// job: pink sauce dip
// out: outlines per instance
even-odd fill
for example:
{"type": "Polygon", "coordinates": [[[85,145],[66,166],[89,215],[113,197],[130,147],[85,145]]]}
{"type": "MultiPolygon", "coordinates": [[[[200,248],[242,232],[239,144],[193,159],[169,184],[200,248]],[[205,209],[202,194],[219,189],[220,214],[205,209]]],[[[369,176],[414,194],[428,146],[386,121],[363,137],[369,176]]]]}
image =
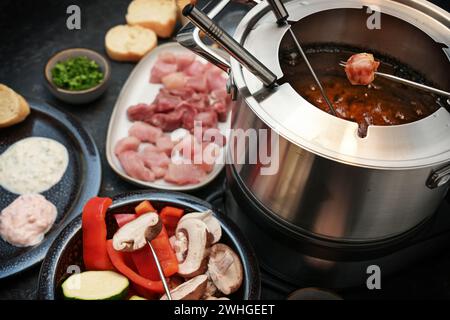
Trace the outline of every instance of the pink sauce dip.
{"type": "Polygon", "coordinates": [[[0,216],[0,236],[9,243],[15,246],[23,247],[36,245],[42,241],[46,232],[48,232],[54,223],[57,215],[57,208],[43,196],[38,194],[26,194],[20,196],[7,207],[2,210],[0,216]]]}

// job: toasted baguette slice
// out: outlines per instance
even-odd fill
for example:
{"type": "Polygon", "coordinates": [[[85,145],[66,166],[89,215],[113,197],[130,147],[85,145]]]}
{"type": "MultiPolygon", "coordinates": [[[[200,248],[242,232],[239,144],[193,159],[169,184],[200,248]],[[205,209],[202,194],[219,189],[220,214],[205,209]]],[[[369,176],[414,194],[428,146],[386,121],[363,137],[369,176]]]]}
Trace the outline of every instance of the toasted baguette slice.
{"type": "Polygon", "coordinates": [[[105,45],[107,54],[111,59],[119,61],[139,61],[143,56],[156,47],[157,43],[157,35],[151,30],[138,26],[119,25],[110,29],[105,36],[105,45]]]}
{"type": "Polygon", "coordinates": [[[129,4],[126,20],[129,25],[138,25],[155,31],[158,36],[162,38],[168,38],[173,34],[176,24],[178,9],[175,0],[134,0],[129,4]]]}
{"type": "Polygon", "coordinates": [[[19,95],[7,86],[0,84],[0,128],[8,127],[23,121],[30,113],[30,109],[28,104],[23,97],[19,95]]]}

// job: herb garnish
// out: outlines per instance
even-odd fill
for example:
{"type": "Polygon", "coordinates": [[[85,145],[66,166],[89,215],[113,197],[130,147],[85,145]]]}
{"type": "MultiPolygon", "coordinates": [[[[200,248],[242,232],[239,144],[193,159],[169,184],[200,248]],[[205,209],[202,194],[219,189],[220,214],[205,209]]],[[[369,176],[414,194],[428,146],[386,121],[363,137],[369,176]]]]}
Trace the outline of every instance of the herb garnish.
{"type": "Polygon", "coordinates": [[[61,61],[56,64],[51,71],[53,83],[59,88],[76,91],[85,90],[96,86],[103,81],[104,75],[96,61],[90,59],[85,56],[80,56],[78,57],[70,58],[64,61],[61,61]]]}

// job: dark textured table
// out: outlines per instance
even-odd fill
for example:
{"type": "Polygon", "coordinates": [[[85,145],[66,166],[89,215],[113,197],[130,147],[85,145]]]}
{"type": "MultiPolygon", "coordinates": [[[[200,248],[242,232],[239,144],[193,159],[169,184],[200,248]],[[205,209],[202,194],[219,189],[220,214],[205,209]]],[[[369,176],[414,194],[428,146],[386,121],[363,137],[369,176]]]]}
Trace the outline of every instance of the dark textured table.
{"type": "MultiPolygon", "coordinates": [[[[59,50],[71,47],[86,47],[104,54],[104,37],[107,30],[114,25],[125,23],[125,14],[129,0],[92,1],[60,0],[39,1],[9,0],[1,0],[0,5],[0,32],[2,43],[0,47],[0,83],[6,84],[25,96],[45,100],[54,106],[77,117],[94,138],[102,157],[103,179],[100,194],[104,196],[110,196],[136,187],[122,180],[110,169],[105,157],[105,143],[109,118],[120,90],[135,64],[111,62],[112,68],[111,83],[107,92],[98,100],[88,105],[80,106],[67,105],[53,98],[45,87],[43,76],[43,68],[49,57],[59,50]],[[81,30],[71,31],[66,28],[66,9],[71,3],[81,6],[81,30]]],[[[385,285],[384,289],[385,297],[429,297],[450,298],[450,251],[433,260],[406,271],[385,285]]],[[[39,269],[39,265],[20,274],[0,282],[0,299],[34,299],[39,269]]],[[[219,188],[224,179],[223,174],[211,184],[193,194],[203,198],[219,188]]],[[[362,297],[367,294],[357,289],[344,295],[353,298],[362,297]]],[[[278,297],[267,290],[263,297],[278,297]]],[[[440,1],[443,6],[446,0],[440,1]]],[[[382,293],[376,297],[383,297],[382,293]]]]}

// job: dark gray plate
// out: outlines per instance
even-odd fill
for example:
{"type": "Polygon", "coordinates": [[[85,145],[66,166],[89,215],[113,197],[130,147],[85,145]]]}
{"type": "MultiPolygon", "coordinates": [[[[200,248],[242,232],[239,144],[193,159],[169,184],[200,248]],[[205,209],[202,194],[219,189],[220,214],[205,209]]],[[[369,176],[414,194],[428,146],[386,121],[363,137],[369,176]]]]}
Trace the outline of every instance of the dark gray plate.
{"type": "MultiPolygon", "coordinates": [[[[150,200],[153,206],[158,210],[167,205],[183,208],[185,212],[202,211],[212,209],[216,218],[220,221],[223,232],[221,242],[227,244],[240,256],[244,271],[244,282],[240,289],[229,298],[233,300],[259,300],[261,288],[260,279],[260,272],[254,251],[249,243],[234,223],[215,209],[208,203],[198,198],[183,193],[143,190],[121,194],[113,198],[113,202],[106,216],[109,238],[116,232],[117,226],[112,218],[112,214],[116,213],[133,212],[135,206],[143,200],[150,200]]],[[[83,270],[83,258],[81,217],[73,220],[58,236],[50,248],[41,268],[38,287],[38,299],[49,300],[62,299],[60,288],[61,283],[78,267],[83,270]]]]}
{"type": "MultiPolygon", "coordinates": [[[[92,138],[74,118],[54,108],[43,102],[31,99],[27,99],[32,109],[31,113],[25,121],[17,125],[4,129],[0,129],[0,154],[4,152],[10,145],[24,138],[35,136],[51,138],[63,144],[69,152],[69,165],[61,181],[42,194],[57,207],[58,211],[56,222],[40,244],[32,247],[22,248],[15,247],[0,239],[0,279],[10,276],[34,265],[43,259],[50,245],[61,229],[80,213],[85,202],[91,197],[97,195],[101,181],[101,165],[99,153],[92,138]]],[[[11,193],[0,187],[0,211],[19,196],[11,193]]]]}

